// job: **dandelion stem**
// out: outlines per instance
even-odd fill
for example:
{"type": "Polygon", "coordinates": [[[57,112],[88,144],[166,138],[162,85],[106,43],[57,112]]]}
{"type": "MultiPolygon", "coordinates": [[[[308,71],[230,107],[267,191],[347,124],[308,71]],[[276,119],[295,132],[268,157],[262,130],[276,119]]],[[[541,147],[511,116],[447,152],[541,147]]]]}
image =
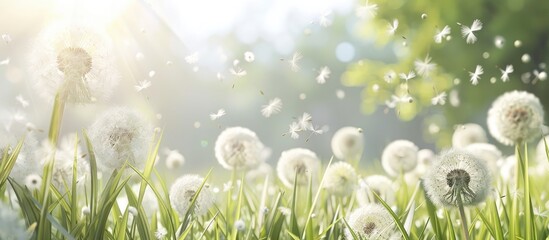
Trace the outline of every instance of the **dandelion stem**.
{"type": "Polygon", "coordinates": [[[57,144],[58,139],[60,131],[62,121],[65,105],[65,99],[59,94],[57,94],[55,98],[50,124],[48,138],[51,144],[55,147],[57,144]]]}
{"type": "Polygon", "coordinates": [[[457,198],[457,203],[461,219],[462,224],[461,224],[465,240],[470,240],[470,237],[468,232],[468,228],[467,221],[466,217],[462,200],[461,193],[462,192],[458,191],[457,198]]]}

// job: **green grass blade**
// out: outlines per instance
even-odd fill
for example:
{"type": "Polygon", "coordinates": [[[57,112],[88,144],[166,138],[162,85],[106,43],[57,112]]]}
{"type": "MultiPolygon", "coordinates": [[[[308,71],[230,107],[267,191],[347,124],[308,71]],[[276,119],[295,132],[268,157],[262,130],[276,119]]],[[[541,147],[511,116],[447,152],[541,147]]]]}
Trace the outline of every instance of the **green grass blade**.
{"type": "Polygon", "coordinates": [[[407,232],[399,218],[387,203],[374,191],[372,191],[372,193],[374,196],[383,206],[389,212],[398,228],[402,234],[403,238],[407,240],[410,240],[410,237],[407,232]]]}

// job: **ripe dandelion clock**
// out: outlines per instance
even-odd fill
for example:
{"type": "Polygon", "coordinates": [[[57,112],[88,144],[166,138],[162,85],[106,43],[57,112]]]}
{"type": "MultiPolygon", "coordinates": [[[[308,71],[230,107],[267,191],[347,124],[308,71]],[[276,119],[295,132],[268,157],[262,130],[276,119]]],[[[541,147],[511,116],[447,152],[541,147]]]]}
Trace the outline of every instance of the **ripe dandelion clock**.
{"type": "Polygon", "coordinates": [[[264,161],[266,148],[256,135],[256,133],[246,128],[240,127],[232,127],[224,130],[218,137],[215,144],[215,156],[219,163],[225,168],[229,170],[237,170],[254,168],[264,161]]]}
{"type": "Polygon", "coordinates": [[[203,215],[207,213],[209,208],[213,205],[214,201],[214,197],[213,193],[210,188],[206,183],[201,190],[200,187],[204,182],[204,178],[197,175],[184,175],[176,180],[171,187],[169,194],[170,200],[174,208],[180,215],[180,216],[184,216],[190,209],[193,198],[196,198],[192,212],[197,215],[203,215]],[[198,193],[198,196],[194,196],[198,193]],[[200,192],[198,192],[200,188],[200,192]]]}
{"type": "Polygon", "coordinates": [[[358,181],[358,177],[355,170],[349,163],[345,162],[337,162],[330,165],[326,171],[323,182],[323,188],[327,190],[331,194],[342,197],[350,195],[354,192],[357,186],[358,181]]]}
{"type": "Polygon", "coordinates": [[[89,103],[99,99],[108,98],[118,81],[118,75],[115,67],[110,40],[105,34],[88,26],[78,25],[55,24],[43,31],[34,47],[31,57],[31,72],[36,82],[36,88],[42,96],[49,100],[53,100],[57,94],[63,102],[80,103],[89,103]]]}
{"type": "Polygon", "coordinates": [[[438,206],[447,207],[458,207],[460,213],[465,239],[469,239],[468,230],[464,209],[464,206],[475,205],[485,200],[490,190],[490,185],[491,181],[489,171],[484,162],[473,155],[463,150],[456,149],[452,149],[443,153],[437,161],[435,161],[430,170],[426,175],[423,182],[426,193],[430,200],[438,206]]]}
{"type": "Polygon", "coordinates": [[[488,113],[487,123],[490,134],[501,143],[505,145],[512,145],[527,142],[540,135],[542,125],[544,116],[544,110],[538,98],[530,93],[522,91],[512,91],[503,94],[494,101],[488,113]]]}
{"type": "Polygon", "coordinates": [[[406,140],[396,140],[387,145],[383,151],[381,160],[383,168],[388,174],[392,176],[396,176],[412,171],[416,167],[417,163],[417,154],[419,149],[415,144],[410,141],[406,140]]]}
{"type": "Polygon", "coordinates": [[[361,239],[391,239],[397,232],[395,228],[393,219],[387,210],[380,205],[376,204],[367,204],[353,211],[347,220],[349,227],[345,231],[346,239],[354,239],[351,230],[361,239]]]}
{"type": "Polygon", "coordinates": [[[393,183],[388,177],[381,175],[371,175],[359,181],[359,188],[356,194],[357,201],[362,207],[370,203],[376,203],[377,200],[373,194],[374,193],[380,197],[390,206],[394,205],[396,201],[396,195],[395,190],[393,187],[393,183]]]}
{"type": "Polygon", "coordinates": [[[10,208],[10,206],[0,201],[0,239],[7,240],[24,240],[29,239],[30,236],[26,230],[24,223],[24,220],[20,218],[17,212],[10,208]]]}
{"type": "Polygon", "coordinates": [[[168,150],[167,152],[166,163],[166,167],[171,170],[173,170],[179,168],[184,164],[185,160],[184,156],[177,150],[168,150]]]}
{"type": "Polygon", "coordinates": [[[477,143],[484,143],[488,142],[485,130],[481,126],[477,124],[471,123],[467,123],[469,124],[465,124],[457,126],[452,136],[452,146],[455,148],[463,148],[470,144],[477,143]]]}
{"type": "Polygon", "coordinates": [[[282,152],[282,153],[278,162],[277,167],[277,173],[281,181],[284,185],[288,187],[293,187],[295,183],[295,185],[307,185],[311,177],[314,184],[318,173],[320,169],[320,161],[315,153],[310,150],[302,148],[295,148],[282,152]]]}
{"type": "Polygon", "coordinates": [[[142,169],[146,164],[149,145],[153,135],[153,127],[136,111],[121,107],[115,107],[102,114],[88,129],[90,141],[93,145],[97,160],[98,167],[104,172],[109,172],[115,169],[120,169],[127,162],[138,169],[142,169]]]}
{"type": "Polygon", "coordinates": [[[364,146],[364,137],[362,133],[362,129],[353,127],[343,127],[336,132],[332,138],[331,142],[331,146],[334,156],[340,159],[351,161],[356,161],[358,162],[362,154],[364,146]]]}

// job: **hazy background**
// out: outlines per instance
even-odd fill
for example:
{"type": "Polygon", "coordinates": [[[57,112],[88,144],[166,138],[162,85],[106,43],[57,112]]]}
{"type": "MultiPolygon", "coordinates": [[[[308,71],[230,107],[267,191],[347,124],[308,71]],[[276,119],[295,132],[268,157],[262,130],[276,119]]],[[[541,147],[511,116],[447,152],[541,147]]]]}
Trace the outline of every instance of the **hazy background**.
{"type": "MultiPolygon", "coordinates": [[[[490,10],[491,0],[447,10],[457,1],[446,1],[447,7],[418,0],[412,8],[406,1],[392,1],[386,6],[380,3],[377,18],[360,19],[355,13],[358,6],[365,3],[352,0],[331,0],[325,1],[303,0],[260,1],[256,0],[146,1],[58,1],[0,0],[0,34],[9,34],[12,42],[0,41],[0,62],[9,58],[9,63],[0,64],[0,120],[6,128],[11,121],[10,133],[19,135],[28,121],[44,131],[38,137],[46,138],[52,105],[39,97],[27,71],[31,48],[37,35],[51,22],[60,19],[78,22],[82,21],[102,26],[112,38],[121,80],[110,100],[91,105],[72,105],[66,108],[62,132],[66,134],[87,128],[98,114],[115,104],[139,109],[157,126],[164,129],[163,147],[180,151],[187,158],[183,172],[201,172],[213,166],[219,169],[213,150],[216,137],[225,127],[242,126],[255,131],[264,144],[273,149],[269,163],[275,164],[282,151],[296,146],[313,149],[325,162],[331,157],[330,140],[336,130],[345,126],[362,127],[366,140],[363,164],[376,162],[386,144],[397,139],[411,139],[421,148],[437,149],[448,146],[448,137],[456,123],[475,122],[485,126],[486,112],[494,98],[503,91],[516,88],[528,89],[535,92],[547,107],[547,84],[530,85],[520,81],[520,74],[538,69],[547,61],[547,46],[531,40],[549,36],[548,27],[534,25],[529,35],[512,35],[513,31],[523,31],[520,26],[510,25],[503,29],[494,19],[505,19],[506,12],[490,10]],[[365,66],[374,61],[390,64],[411,64],[412,59],[423,59],[428,52],[433,57],[442,76],[417,93],[425,95],[424,100],[414,103],[415,114],[402,116],[382,103],[388,98],[376,96],[369,78],[355,73],[369,69],[365,66]],[[468,72],[485,51],[494,51],[493,39],[497,31],[506,37],[510,54],[492,53],[493,58],[484,61],[486,72],[480,85],[474,88],[468,82],[468,72]],[[313,116],[313,124],[328,130],[324,134],[310,136],[305,132],[298,140],[282,135],[288,131],[288,125],[306,112],[313,116]],[[425,43],[432,40],[433,27],[426,37],[421,37],[421,13],[427,13],[431,25],[441,27],[446,24],[452,27],[452,39],[445,48],[425,43]],[[476,47],[467,46],[460,35],[457,20],[470,24],[476,17],[486,22],[480,34],[476,47]],[[455,88],[460,91],[461,103],[460,107],[430,106],[429,101],[433,94],[433,85],[445,92],[455,88]],[[498,79],[499,69],[510,63],[516,64],[511,84],[489,84],[490,74],[498,79]],[[267,119],[260,114],[261,106],[277,96],[283,101],[283,111],[267,119]],[[400,17],[401,30],[392,39],[386,40],[388,20],[400,17]],[[317,84],[315,78],[322,66],[328,66],[332,72],[325,85],[317,84]],[[292,71],[288,63],[295,51],[303,55],[298,72],[292,71]],[[235,59],[240,60],[239,67],[247,71],[247,75],[239,78],[229,73],[235,59]],[[153,85],[138,93],[134,86],[148,78],[153,85]],[[520,56],[526,52],[532,53],[532,61],[520,67],[520,56]],[[222,108],[228,113],[214,122],[208,116],[222,108]],[[521,39],[523,43],[521,51],[512,50],[512,39],[521,39]],[[250,63],[243,60],[246,50],[255,53],[255,61],[250,63]],[[196,53],[199,61],[192,64],[186,63],[185,58],[196,53]],[[25,108],[15,99],[19,95],[30,102],[25,108]],[[462,78],[462,84],[453,87],[454,78],[462,78]],[[471,12],[468,8],[480,9],[471,12]]],[[[526,14],[533,1],[520,1],[522,6],[512,8],[515,13],[526,14]]],[[[534,11],[528,16],[543,22],[549,22],[543,11],[534,11]]],[[[504,7],[514,6],[515,1],[504,1],[504,7]]]]}

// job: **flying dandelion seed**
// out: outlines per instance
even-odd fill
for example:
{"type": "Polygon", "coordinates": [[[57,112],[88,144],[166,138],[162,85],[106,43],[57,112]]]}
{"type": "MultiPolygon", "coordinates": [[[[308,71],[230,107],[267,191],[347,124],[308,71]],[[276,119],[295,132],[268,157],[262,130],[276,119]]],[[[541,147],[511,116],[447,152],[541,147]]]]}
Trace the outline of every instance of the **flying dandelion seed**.
{"type": "Polygon", "coordinates": [[[7,58],[1,61],[0,62],[0,66],[4,65],[8,65],[10,62],[10,58],[7,58]]]}
{"type": "Polygon", "coordinates": [[[298,122],[293,122],[289,125],[289,129],[287,133],[286,133],[282,135],[290,134],[290,137],[293,139],[298,139],[299,137],[299,132],[303,131],[302,130],[301,127],[298,122]]]}
{"type": "Polygon", "coordinates": [[[322,67],[318,74],[316,78],[317,83],[320,84],[324,84],[329,77],[330,77],[331,71],[327,66],[323,66],[325,67],[322,67]]]}
{"type": "Polygon", "coordinates": [[[397,76],[397,75],[395,71],[391,70],[387,72],[386,72],[384,76],[384,81],[388,83],[392,83],[395,78],[396,80],[397,76]]]}
{"type": "Polygon", "coordinates": [[[31,60],[31,72],[36,82],[36,90],[46,99],[52,101],[57,94],[63,99],[73,103],[89,103],[97,99],[106,99],[111,93],[118,81],[118,74],[114,62],[110,40],[104,33],[86,26],[56,24],[43,31],[34,47],[31,60]]]}
{"type": "Polygon", "coordinates": [[[509,80],[509,76],[507,76],[511,73],[513,73],[514,69],[512,65],[507,65],[505,69],[500,69],[501,73],[502,74],[501,79],[503,82],[507,82],[509,80]]]}
{"type": "Polygon", "coordinates": [[[308,113],[304,112],[302,116],[299,118],[298,119],[297,123],[298,123],[302,131],[303,130],[308,130],[312,128],[312,116],[308,113]]]}
{"type": "Polygon", "coordinates": [[[146,79],[145,79],[141,81],[139,81],[138,85],[136,85],[134,86],[137,92],[140,92],[150,87],[151,85],[152,87],[152,82],[150,80],[146,79]]]}
{"type": "Polygon", "coordinates": [[[197,63],[199,60],[199,53],[197,52],[195,52],[189,55],[184,58],[185,62],[187,62],[187,63],[192,65],[197,63]]]}
{"type": "Polygon", "coordinates": [[[399,74],[399,77],[407,82],[415,77],[416,77],[416,75],[414,71],[410,71],[408,74],[402,73],[399,74]]]}
{"type": "Polygon", "coordinates": [[[470,27],[463,25],[461,25],[461,28],[462,36],[467,39],[466,40],[467,44],[472,44],[476,42],[477,41],[477,37],[475,36],[474,32],[478,31],[482,29],[482,23],[479,19],[475,19],[470,27]]]}
{"type": "Polygon", "coordinates": [[[434,105],[445,105],[447,96],[446,92],[442,92],[438,94],[431,99],[431,104],[434,105]]]}
{"type": "Polygon", "coordinates": [[[226,115],[226,111],[223,109],[219,109],[216,113],[212,113],[209,115],[211,120],[214,121],[226,115]]]}
{"type": "Polygon", "coordinates": [[[360,18],[360,19],[373,18],[377,14],[378,6],[377,4],[373,3],[369,3],[369,1],[367,0],[365,4],[357,7],[355,12],[356,16],[360,18]]]}
{"type": "Polygon", "coordinates": [[[248,51],[244,53],[244,59],[248,62],[253,62],[255,60],[255,56],[253,52],[248,51]]]}
{"type": "Polygon", "coordinates": [[[388,29],[388,33],[391,35],[394,35],[398,27],[399,23],[398,19],[394,19],[392,23],[393,24],[389,23],[388,29]]]}
{"type": "Polygon", "coordinates": [[[469,72],[470,78],[470,82],[471,80],[472,85],[477,85],[479,83],[480,77],[484,72],[482,66],[478,65],[477,65],[474,72],[469,72]]]}
{"type": "Polygon", "coordinates": [[[241,77],[245,76],[247,75],[247,71],[244,70],[238,67],[235,67],[230,69],[230,73],[238,78],[241,77]]]}
{"type": "Polygon", "coordinates": [[[439,31],[437,29],[437,32],[434,37],[435,42],[437,43],[441,43],[442,41],[442,39],[446,38],[451,32],[451,28],[447,25],[443,27],[443,29],[439,31]]]}
{"type": "Polygon", "coordinates": [[[267,105],[263,105],[261,111],[262,115],[267,118],[274,114],[278,113],[281,111],[282,107],[282,102],[280,98],[275,98],[271,100],[270,100],[268,104],[267,105]]]}
{"type": "Polygon", "coordinates": [[[299,66],[299,62],[303,57],[300,52],[295,52],[292,57],[290,61],[289,62],[290,67],[292,71],[297,72],[302,68],[299,66]]]}
{"type": "Polygon", "coordinates": [[[328,10],[321,14],[321,16],[319,18],[318,22],[321,27],[327,27],[331,25],[332,25],[332,21],[331,17],[332,13],[332,10],[328,10]]]}
{"type": "Polygon", "coordinates": [[[431,63],[431,56],[430,58],[428,54],[423,61],[418,59],[414,62],[416,72],[420,75],[426,77],[436,68],[436,64],[435,63],[431,63]]]}
{"type": "Polygon", "coordinates": [[[8,34],[2,34],[1,37],[3,41],[7,44],[9,44],[12,40],[11,36],[8,34]]]}
{"type": "Polygon", "coordinates": [[[29,101],[27,101],[20,93],[17,97],[16,95],[16,100],[20,103],[23,108],[25,108],[29,106],[29,101]]]}

